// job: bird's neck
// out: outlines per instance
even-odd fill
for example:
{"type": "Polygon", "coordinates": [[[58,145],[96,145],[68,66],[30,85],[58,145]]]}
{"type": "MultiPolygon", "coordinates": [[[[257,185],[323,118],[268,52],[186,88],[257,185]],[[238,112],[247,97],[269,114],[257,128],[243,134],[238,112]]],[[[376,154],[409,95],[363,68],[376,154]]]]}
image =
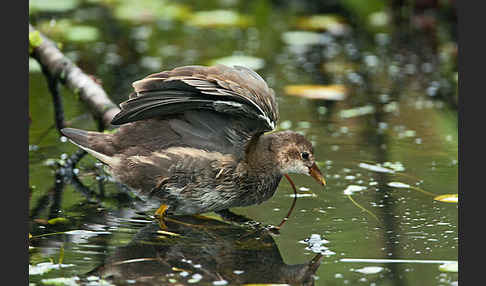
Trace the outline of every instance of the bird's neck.
{"type": "Polygon", "coordinates": [[[276,155],[271,147],[272,147],[273,142],[276,137],[276,133],[272,133],[268,134],[264,134],[252,140],[247,147],[246,154],[246,162],[251,170],[257,174],[264,175],[281,175],[276,155]]]}

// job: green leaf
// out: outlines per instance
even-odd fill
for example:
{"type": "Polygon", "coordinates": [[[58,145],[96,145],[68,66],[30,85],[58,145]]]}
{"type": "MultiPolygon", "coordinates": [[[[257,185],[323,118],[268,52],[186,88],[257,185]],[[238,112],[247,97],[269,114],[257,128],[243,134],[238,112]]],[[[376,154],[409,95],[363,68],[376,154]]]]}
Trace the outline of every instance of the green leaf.
{"type": "Polygon", "coordinates": [[[52,225],[55,224],[64,224],[69,222],[70,221],[66,218],[62,217],[57,217],[59,218],[55,218],[48,220],[48,223],[52,225]]]}
{"type": "Polygon", "coordinates": [[[78,0],[29,0],[29,13],[41,11],[44,12],[63,12],[74,9],[78,6],[80,1],[78,0]]]}
{"type": "Polygon", "coordinates": [[[39,32],[40,31],[32,31],[34,32],[29,32],[29,52],[30,54],[33,50],[35,48],[41,45],[42,41],[42,38],[39,32]]]}
{"type": "Polygon", "coordinates": [[[70,41],[77,42],[88,42],[97,40],[99,37],[99,32],[97,28],[95,27],[80,25],[76,26],[73,26],[66,30],[65,35],[66,39],[70,41]]]}
{"type": "Polygon", "coordinates": [[[195,12],[190,18],[188,22],[189,25],[206,28],[231,27],[248,27],[252,22],[250,16],[242,15],[234,11],[228,10],[214,10],[212,11],[203,11],[195,12]]]}

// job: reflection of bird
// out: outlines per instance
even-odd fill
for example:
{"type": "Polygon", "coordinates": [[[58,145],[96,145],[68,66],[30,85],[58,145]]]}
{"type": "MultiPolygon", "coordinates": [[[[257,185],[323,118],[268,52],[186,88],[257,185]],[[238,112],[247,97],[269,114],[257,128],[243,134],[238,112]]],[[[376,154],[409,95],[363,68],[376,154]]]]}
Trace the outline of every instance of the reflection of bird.
{"type": "Polygon", "coordinates": [[[221,65],[211,67],[187,66],[150,75],[132,84],[135,90],[128,100],[121,104],[121,111],[111,122],[117,125],[123,124],[116,133],[110,134],[66,128],[61,131],[74,143],[106,164],[115,179],[137,191],[140,195],[161,205],[157,213],[162,215],[166,213],[180,215],[195,214],[213,211],[224,213],[231,207],[246,206],[263,202],[273,195],[283,175],[287,173],[309,174],[324,185],[324,179],[315,162],[311,143],[298,133],[287,131],[263,134],[274,129],[279,116],[277,105],[273,91],[258,74],[247,68],[237,66],[233,68],[221,65]]]}
{"type": "Polygon", "coordinates": [[[278,247],[270,233],[265,231],[258,231],[229,224],[213,219],[205,219],[194,216],[181,216],[179,222],[175,223],[168,221],[166,230],[161,232],[157,223],[151,223],[141,229],[133,238],[129,244],[116,248],[104,262],[86,275],[99,276],[117,285],[130,285],[125,281],[131,281],[132,285],[176,285],[217,285],[213,281],[226,280],[228,285],[240,285],[254,283],[287,283],[291,285],[314,285],[314,276],[323,258],[323,254],[317,254],[306,263],[289,265],[285,263],[278,247]]]}

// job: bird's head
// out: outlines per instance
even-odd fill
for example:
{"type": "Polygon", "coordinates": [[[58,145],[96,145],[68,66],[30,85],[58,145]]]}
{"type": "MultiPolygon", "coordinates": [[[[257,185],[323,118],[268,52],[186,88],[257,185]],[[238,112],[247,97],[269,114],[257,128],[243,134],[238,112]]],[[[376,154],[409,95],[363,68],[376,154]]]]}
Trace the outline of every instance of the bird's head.
{"type": "Polygon", "coordinates": [[[316,180],[324,186],[326,183],[324,178],[316,163],[312,145],[303,135],[292,131],[283,131],[274,133],[274,137],[270,146],[271,151],[275,154],[277,167],[280,170],[281,174],[286,174],[290,173],[311,175],[316,180]]]}

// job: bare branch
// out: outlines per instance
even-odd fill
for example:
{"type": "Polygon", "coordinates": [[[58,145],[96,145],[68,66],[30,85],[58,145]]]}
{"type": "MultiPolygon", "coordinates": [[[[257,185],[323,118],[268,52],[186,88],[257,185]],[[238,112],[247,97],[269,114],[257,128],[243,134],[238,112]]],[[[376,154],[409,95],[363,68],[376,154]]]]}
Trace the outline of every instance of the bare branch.
{"type": "MultiPolygon", "coordinates": [[[[112,119],[120,110],[118,106],[112,102],[102,87],[86,74],[62,53],[52,41],[39,32],[42,39],[41,44],[33,49],[31,56],[37,60],[44,70],[48,72],[52,78],[55,78],[79,95],[80,99],[88,105],[91,112],[95,118],[99,120],[103,127],[106,128],[112,127],[110,123],[112,119]]],[[[29,34],[37,30],[29,24],[29,34]]]]}

